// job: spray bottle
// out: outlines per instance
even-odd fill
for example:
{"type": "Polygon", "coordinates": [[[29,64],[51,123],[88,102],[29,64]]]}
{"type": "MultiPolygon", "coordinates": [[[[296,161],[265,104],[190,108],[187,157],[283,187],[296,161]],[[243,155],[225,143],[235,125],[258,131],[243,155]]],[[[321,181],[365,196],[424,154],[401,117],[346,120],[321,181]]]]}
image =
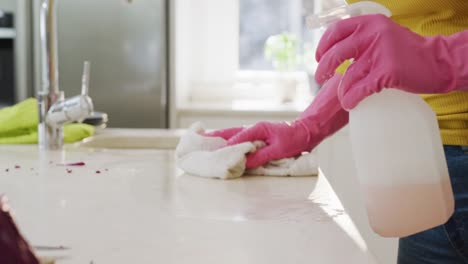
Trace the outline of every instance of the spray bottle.
{"type": "MultiPolygon", "coordinates": [[[[382,92],[372,95],[365,99],[356,107],[350,111],[350,137],[354,162],[366,203],[369,222],[373,230],[380,235],[386,237],[403,237],[423,231],[445,223],[454,212],[454,199],[438,125],[435,113],[430,107],[420,96],[395,89],[383,89],[382,92]]],[[[336,21],[360,15],[373,14],[382,14],[390,17],[391,13],[387,8],[375,2],[363,1],[354,4],[338,7],[321,14],[315,14],[308,17],[307,22],[309,28],[325,27],[336,21]]]]}

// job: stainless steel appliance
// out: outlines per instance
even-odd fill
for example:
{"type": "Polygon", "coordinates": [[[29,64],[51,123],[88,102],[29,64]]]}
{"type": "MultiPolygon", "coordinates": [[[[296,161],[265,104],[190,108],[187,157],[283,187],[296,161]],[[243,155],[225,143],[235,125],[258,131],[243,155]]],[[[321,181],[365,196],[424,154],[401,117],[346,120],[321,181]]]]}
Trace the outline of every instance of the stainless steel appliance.
{"type": "MultiPolygon", "coordinates": [[[[167,127],[168,117],[167,82],[167,44],[167,4],[165,0],[82,0],[78,1],[62,0],[57,0],[58,57],[59,87],[65,92],[65,96],[74,95],[80,88],[83,61],[90,61],[92,65],[90,84],[90,95],[93,99],[96,110],[106,112],[109,117],[108,127],[127,127],[162,128],[167,127]]],[[[35,86],[40,88],[40,64],[37,56],[41,50],[38,23],[35,23],[34,49],[36,57],[35,86]]],[[[34,21],[39,21],[40,1],[35,0],[34,7],[34,21]]]]}
{"type": "Polygon", "coordinates": [[[13,14],[11,13],[5,12],[0,9],[0,107],[13,104],[15,100],[15,70],[14,49],[15,33],[14,35],[13,14]]]}

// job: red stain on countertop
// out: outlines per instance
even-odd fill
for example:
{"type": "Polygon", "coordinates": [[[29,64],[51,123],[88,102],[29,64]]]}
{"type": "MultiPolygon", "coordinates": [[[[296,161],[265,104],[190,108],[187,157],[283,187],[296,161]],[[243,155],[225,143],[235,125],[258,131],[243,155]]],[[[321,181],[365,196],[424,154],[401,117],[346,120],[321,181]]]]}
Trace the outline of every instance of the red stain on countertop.
{"type": "Polygon", "coordinates": [[[75,162],[75,163],[59,164],[57,165],[60,166],[84,166],[87,164],[84,162],[75,162]]]}

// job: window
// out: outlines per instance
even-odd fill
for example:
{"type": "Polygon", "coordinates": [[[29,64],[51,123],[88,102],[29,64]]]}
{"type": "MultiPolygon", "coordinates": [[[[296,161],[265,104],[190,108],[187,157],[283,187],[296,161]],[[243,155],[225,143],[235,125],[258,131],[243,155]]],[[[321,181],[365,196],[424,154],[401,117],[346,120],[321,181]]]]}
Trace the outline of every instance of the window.
{"type": "Polygon", "coordinates": [[[305,50],[304,46],[310,45],[313,41],[313,33],[305,27],[305,15],[313,13],[314,7],[314,0],[239,0],[239,70],[273,70],[271,63],[266,60],[264,54],[264,45],[269,36],[288,32],[294,34],[299,40],[299,55],[304,55],[305,50]]]}
{"type": "Polygon", "coordinates": [[[175,84],[181,101],[214,101],[242,99],[265,99],[278,98],[277,94],[283,93],[280,82],[285,81],[296,81],[299,92],[297,98],[305,98],[305,92],[314,91],[318,88],[312,76],[316,68],[315,55],[315,46],[320,37],[321,32],[308,30],[305,25],[305,17],[309,14],[341,4],[344,0],[201,0],[191,1],[180,0],[172,2],[175,7],[173,39],[175,44],[174,50],[175,84]],[[278,74],[264,56],[264,45],[269,36],[280,34],[285,32],[294,33],[298,39],[299,47],[297,52],[303,59],[303,63],[286,74],[278,74]]]}

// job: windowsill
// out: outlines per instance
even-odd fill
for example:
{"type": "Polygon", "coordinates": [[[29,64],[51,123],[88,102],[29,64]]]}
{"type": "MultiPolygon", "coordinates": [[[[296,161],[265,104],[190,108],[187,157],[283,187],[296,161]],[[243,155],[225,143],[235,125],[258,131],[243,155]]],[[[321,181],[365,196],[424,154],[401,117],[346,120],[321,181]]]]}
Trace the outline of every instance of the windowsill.
{"type": "Polygon", "coordinates": [[[230,101],[219,102],[211,101],[194,101],[185,103],[178,106],[177,111],[180,114],[204,114],[231,115],[243,116],[253,114],[258,115],[263,115],[288,116],[300,114],[309,104],[305,102],[300,102],[282,103],[277,101],[267,100],[234,100],[230,101]]]}
{"type": "Polygon", "coordinates": [[[181,98],[187,98],[178,102],[176,111],[178,114],[189,115],[205,114],[214,115],[244,116],[253,115],[288,117],[299,114],[304,111],[314,98],[312,90],[310,87],[309,78],[305,72],[294,72],[280,73],[273,71],[239,71],[236,76],[234,83],[193,83],[188,97],[181,94],[181,98]],[[293,89],[294,96],[291,96],[289,102],[284,102],[288,89],[281,85],[288,85],[284,81],[291,82],[295,85],[293,89]]]}
{"type": "Polygon", "coordinates": [[[249,71],[238,71],[233,80],[221,81],[195,81],[189,82],[188,87],[185,94],[178,94],[183,98],[187,98],[186,101],[193,102],[222,102],[237,105],[246,102],[253,101],[255,106],[259,100],[262,106],[266,103],[267,107],[273,105],[276,109],[279,104],[281,107],[281,101],[303,101],[310,103],[313,98],[312,94],[316,92],[318,88],[305,72],[249,71]]]}

